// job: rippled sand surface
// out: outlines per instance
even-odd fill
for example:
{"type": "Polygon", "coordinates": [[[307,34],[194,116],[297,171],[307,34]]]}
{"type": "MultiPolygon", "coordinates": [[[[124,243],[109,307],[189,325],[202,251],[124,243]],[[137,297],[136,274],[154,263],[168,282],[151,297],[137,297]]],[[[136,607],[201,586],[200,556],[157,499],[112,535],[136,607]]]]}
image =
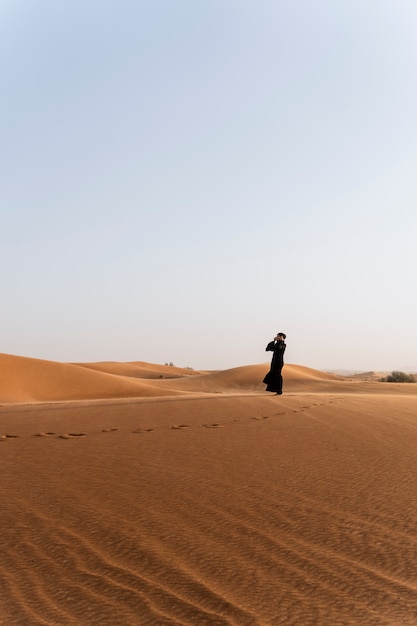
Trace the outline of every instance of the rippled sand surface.
{"type": "MultiPolygon", "coordinates": [[[[286,392],[281,398],[264,393],[258,381],[264,365],[213,373],[171,372],[144,364],[75,365],[83,399],[26,401],[16,396],[20,384],[22,395],[35,393],[20,370],[21,379],[10,386],[15,396],[0,406],[0,555],[0,624],[7,626],[62,625],[97,626],[166,625],[209,626],[377,626],[417,625],[417,392],[413,386],[353,382],[295,366],[287,367],[286,392]],[[85,398],[91,373],[115,378],[113,386],[142,385],[153,391],[138,397],[85,398]]],[[[66,393],[52,364],[46,363],[51,375],[49,392],[66,393]]],[[[45,373],[45,361],[32,364],[32,382],[45,373]]]]}

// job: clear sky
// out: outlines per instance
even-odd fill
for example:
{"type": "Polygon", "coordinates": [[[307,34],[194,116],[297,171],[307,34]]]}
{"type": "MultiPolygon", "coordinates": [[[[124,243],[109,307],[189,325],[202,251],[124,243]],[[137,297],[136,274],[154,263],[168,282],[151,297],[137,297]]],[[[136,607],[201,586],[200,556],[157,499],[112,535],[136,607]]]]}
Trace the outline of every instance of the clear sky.
{"type": "Polygon", "coordinates": [[[1,271],[1,352],[60,361],[140,360],[198,368],[224,368],[270,361],[264,346],[279,330],[287,333],[286,361],[323,369],[341,368],[384,370],[417,367],[417,116],[417,3],[413,0],[117,0],[0,0],[1,271]]]}

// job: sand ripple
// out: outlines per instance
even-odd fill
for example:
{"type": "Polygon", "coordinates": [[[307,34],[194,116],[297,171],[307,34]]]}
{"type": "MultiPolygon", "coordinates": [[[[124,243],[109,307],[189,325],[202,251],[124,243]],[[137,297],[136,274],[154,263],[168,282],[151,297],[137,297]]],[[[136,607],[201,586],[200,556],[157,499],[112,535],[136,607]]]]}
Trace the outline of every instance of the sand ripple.
{"type": "Polygon", "coordinates": [[[0,624],[7,626],[67,625],[88,626],[197,626],[415,626],[417,611],[417,456],[416,398],[407,396],[309,394],[278,398],[261,396],[197,397],[7,407],[0,410],[1,455],[0,624]]]}

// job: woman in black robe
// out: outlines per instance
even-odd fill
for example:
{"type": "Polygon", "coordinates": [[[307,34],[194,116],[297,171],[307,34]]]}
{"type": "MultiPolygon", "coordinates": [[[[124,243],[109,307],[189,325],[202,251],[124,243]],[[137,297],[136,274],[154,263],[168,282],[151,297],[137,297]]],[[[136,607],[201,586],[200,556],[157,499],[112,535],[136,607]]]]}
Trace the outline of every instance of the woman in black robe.
{"type": "Polygon", "coordinates": [[[277,395],[281,395],[283,382],[282,375],[282,370],[284,363],[283,357],[286,347],[285,340],[287,336],[283,333],[278,333],[274,339],[266,346],[266,351],[272,351],[273,353],[270,369],[263,380],[263,381],[267,386],[266,391],[273,392],[277,395]]]}

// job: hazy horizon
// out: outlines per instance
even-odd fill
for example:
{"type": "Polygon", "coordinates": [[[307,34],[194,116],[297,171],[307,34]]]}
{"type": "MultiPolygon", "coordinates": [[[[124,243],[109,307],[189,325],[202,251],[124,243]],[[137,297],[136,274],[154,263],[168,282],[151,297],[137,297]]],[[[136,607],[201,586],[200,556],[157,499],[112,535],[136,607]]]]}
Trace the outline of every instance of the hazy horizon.
{"type": "Polygon", "coordinates": [[[0,103],[2,144],[1,261],[3,269],[2,335],[1,352],[63,362],[144,361],[204,369],[219,369],[270,361],[264,347],[280,330],[287,334],[286,361],[324,370],[389,371],[417,367],[416,297],[412,277],[416,266],[417,214],[416,210],[417,128],[416,40],[417,6],[409,0],[387,3],[355,0],[279,3],[270,0],[193,3],[188,0],[152,2],[77,0],[59,6],[50,0],[23,1],[0,3],[0,39],[3,97],[0,103]]]}

